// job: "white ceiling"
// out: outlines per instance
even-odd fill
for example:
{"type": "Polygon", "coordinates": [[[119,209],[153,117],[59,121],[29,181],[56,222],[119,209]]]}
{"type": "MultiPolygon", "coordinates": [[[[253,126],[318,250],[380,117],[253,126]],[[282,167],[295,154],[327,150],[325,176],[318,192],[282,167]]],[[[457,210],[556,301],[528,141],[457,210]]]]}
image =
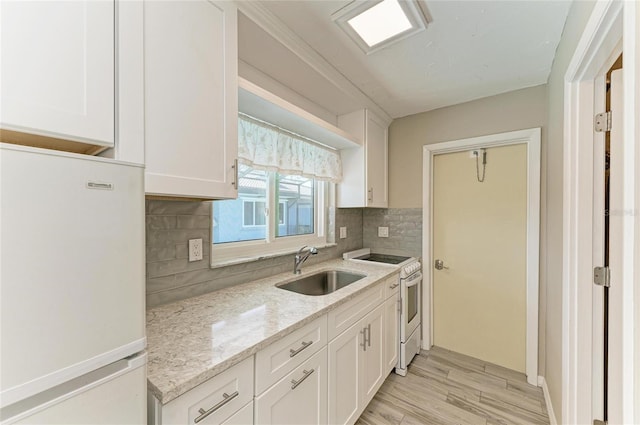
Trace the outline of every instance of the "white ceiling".
{"type": "Polygon", "coordinates": [[[276,17],[270,21],[286,26],[355,87],[350,92],[312,65],[297,56],[252,21],[241,15],[239,23],[239,49],[240,59],[330,112],[337,115],[367,106],[362,100],[373,102],[390,116],[395,118],[435,109],[501,93],[546,83],[571,2],[563,0],[543,1],[500,0],[496,1],[430,1],[426,3],[433,19],[426,30],[372,54],[366,56],[331,19],[331,15],[351,1],[314,0],[296,1],[271,0],[256,2],[276,17]]]}

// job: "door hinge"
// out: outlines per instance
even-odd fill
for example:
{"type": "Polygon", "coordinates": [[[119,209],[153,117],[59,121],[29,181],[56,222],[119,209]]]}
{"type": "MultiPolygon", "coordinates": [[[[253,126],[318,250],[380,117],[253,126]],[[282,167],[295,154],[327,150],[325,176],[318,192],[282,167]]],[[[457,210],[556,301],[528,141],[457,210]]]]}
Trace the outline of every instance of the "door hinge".
{"type": "Polygon", "coordinates": [[[611,130],[612,120],[612,115],[611,111],[607,111],[596,115],[595,118],[595,124],[594,124],[596,132],[607,132],[611,130]]]}
{"type": "Polygon", "coordinates": [[[593,421],[593,425],[607,425],[608,423],[607,421],[597,420],[597,419],[593,421]]]}
{"type": "Polygon", "coordinates": [[[593,276],[594,284],[605,287],[610,287],[610,271],[609,267],[594,267],[593,276]]]}

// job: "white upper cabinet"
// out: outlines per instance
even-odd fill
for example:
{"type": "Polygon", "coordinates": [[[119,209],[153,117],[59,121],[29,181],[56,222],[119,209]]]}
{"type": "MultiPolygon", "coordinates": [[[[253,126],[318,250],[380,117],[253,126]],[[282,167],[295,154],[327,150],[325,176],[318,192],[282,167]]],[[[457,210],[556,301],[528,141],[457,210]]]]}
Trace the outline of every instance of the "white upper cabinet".
{"type": "Polygon", "coordinates": [[[388,125],[369,110],[364,109],[338,117],[338,126],[361,139],[364,147],[340,150],[343,164],[343,181],[338,185],[337,202],[337,207],[371,207],[384,208],[388,207],[388,125]]]}
{"type": "Polygon", "coordinates": [[[146,193],[150,195],[207,199],[232,198],[237,196],[235,163],[237,152],[237,10],[233,2],[191,1],[145,1],[144,8],[145,102],[145,133],[146,193]]]}
{"type": "MultiPolygon", "coordinates": [[[[115,122],[115,41],[115,1],[40,1],[3,1],[0,25],[2,59],[0,87],[0,123],[3,141],[49,147],[45,141],[72,141],[104,148],[114,146],[115,122]]],[[[66,149],[78,152],[83,150],[66,149]]]]}

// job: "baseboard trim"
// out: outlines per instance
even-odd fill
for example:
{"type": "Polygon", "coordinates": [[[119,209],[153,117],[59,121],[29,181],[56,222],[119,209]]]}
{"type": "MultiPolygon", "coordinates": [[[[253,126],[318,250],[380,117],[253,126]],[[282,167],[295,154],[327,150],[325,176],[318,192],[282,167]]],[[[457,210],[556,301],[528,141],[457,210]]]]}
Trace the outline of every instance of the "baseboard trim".
{"type": "Polygon", "coordinates": [[[538,387],[542,387],[545,401],[549,417],[550,425],[558,425],[552,403],[550,397],[549,390],[545,378],[542,376],[538,376],[538,387]]]}

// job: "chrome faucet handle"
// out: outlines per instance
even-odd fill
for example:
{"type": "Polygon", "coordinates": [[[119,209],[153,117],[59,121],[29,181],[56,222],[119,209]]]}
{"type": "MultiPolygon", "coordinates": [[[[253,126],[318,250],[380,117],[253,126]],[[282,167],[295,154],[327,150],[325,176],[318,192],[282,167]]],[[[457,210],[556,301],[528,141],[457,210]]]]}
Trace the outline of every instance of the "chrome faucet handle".
{"type": "Polygon", "coordinates": [[[300,274],[301,272],[300,268],[302,264],[307,260],[310,255],[315,255],[318,253],[317,248],[311,246],[306,254],[302,254],[303,250],[308,247],[306,245],[301,248],[295,256],[294,261],[294,265],[293,274],[300,274]]]}

